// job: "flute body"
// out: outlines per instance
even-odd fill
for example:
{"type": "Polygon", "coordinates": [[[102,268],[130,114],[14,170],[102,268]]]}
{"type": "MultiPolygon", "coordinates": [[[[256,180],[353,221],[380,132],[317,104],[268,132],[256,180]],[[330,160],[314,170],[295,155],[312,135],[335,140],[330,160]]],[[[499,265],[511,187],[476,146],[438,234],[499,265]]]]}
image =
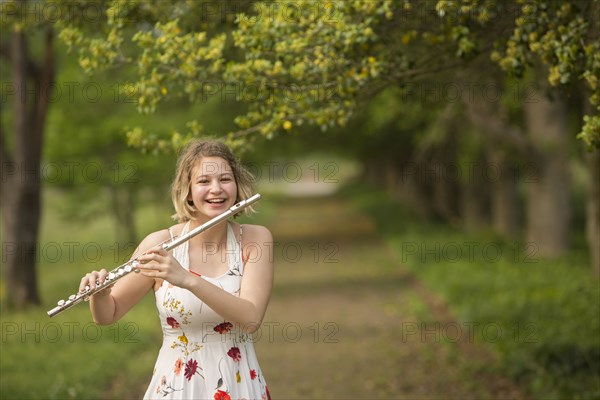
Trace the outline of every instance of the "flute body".
{"type": "MultiPolygon", "coordinates": [[[[132,259],[110,271],[104,281],[96,286],[94,290],[87,289],[85,291],[70,295],[67,300],[60,300],[57,306],[47,312],[48,316],[52,317],[72,307],[77,304],[88,300],[90,296],[103,290],[111,286],[118,280],[132,272],[140,272],[133,265],[136,260],[132,259]]],[[[176,237],[169,241],[163,244],[163,249],[169,251],[182,244],[199,234],[222,222],[228,218],[236,214],[256,202],[261,198],[261,194],[256,194],[234,205],[226,211],[212,219],[190,231],[184,235],[176,237]]]]}

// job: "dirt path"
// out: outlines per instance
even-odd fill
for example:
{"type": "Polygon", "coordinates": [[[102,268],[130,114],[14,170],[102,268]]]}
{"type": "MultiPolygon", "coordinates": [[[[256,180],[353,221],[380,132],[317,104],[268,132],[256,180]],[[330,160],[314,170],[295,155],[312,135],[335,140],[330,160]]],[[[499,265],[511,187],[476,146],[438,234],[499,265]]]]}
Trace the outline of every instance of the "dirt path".
{"type": "Polygon", "coordinates": [[[275,248],[276,266],[276,283],[270,307],[256,344],[258,354],[274,398],[279,399],[487,399],[524,398],[523,392],[508,380],[493,371],[494,358],[488,350],[472,342],[472,327],[462,326],[454,321],[447,307],[403,268],[394,254],[377,236],[372,222],[339,199],[292,199],[282,204],[270,226],[277,241],[275,248]]]}

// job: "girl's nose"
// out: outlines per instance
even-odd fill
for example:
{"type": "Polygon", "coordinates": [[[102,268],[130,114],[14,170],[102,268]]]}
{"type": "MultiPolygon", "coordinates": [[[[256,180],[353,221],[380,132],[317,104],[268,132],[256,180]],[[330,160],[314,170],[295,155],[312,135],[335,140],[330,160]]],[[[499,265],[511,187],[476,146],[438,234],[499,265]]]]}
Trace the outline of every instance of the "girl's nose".
{"type": "Polygon", "coordinates": [[[210,191],[214,193],[218,193],[222,190],[220,181],[217,179],[215,179],[211,182],[210,191]]]}

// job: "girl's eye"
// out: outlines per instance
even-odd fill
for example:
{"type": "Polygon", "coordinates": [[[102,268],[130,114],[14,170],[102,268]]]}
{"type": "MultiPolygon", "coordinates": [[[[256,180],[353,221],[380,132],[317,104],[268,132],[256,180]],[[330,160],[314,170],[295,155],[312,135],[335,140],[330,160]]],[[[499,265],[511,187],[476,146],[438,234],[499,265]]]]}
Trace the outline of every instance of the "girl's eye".
{"type": "Polygon", "coordinates": [[[222,179],[221,177],[221,181],[227,181],[225,182],[231,181],[231,178],[227,177],[223,177],[222,179]]]}

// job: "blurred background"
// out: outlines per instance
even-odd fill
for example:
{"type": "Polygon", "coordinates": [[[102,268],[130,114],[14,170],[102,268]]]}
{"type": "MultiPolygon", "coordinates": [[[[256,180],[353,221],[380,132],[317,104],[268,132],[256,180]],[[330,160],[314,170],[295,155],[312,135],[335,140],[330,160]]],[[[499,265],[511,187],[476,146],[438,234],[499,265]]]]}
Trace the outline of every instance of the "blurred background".
{"type": "Polygon", "coordinates": [[[215,2],[199,1],[0,2],[1,119],[0,123],[2,227],[0,397],[8,399],[141,398],[149,381],[162,338],[153,300],[150,294],[117,324],[96,327],[84,303],[50,320],[45,312],[76,291],[80,277],[90,270],[114,267],[127,260],[143,236],[173,224],[170,191],[178,148],[194,137],[224,139],[254,175],[257,191],[263,195],[257,214],[240,220],[267,226],[274,233],[275,283],[269,310],[254,342],[273,399],[508,399],[600,399],[600,161],[598,1],[363,1],[215,2]]]}

